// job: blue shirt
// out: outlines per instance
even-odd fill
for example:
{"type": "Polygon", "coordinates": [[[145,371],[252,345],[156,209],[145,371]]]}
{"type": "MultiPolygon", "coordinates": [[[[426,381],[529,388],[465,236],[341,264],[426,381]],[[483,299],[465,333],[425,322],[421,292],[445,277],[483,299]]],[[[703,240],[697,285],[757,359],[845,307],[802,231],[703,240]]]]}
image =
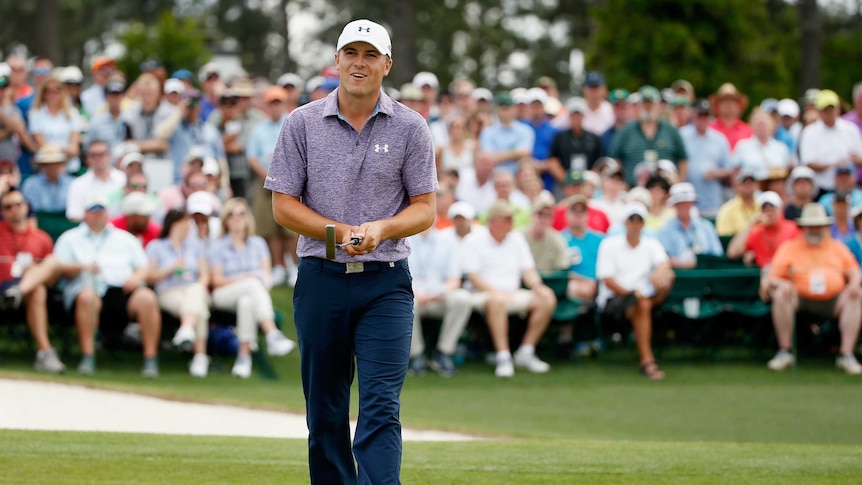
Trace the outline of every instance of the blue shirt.
{"type": "Polygon", "coordinates": [[[178,275],[176,271],[155,285],[155,290],[158,295],[171,288],[195,283],[199,278],[201,269],[206,265],[206,256],[203,244],[199,239],[191,238],[186,238],[180,249],[175,248],[168,238],[152,240],[146,247],[146,254],[151,263],[155,262],[157,270],[162,270],[169,267],[173,267],[178,259],[183,259],[183,270],[178,275]]]}
{"type": "Polygon", "coordinates": [[[91,141],[96,140],[100,140],[108,142],[110,151],[118,144],[128,138],[129,132],[129,128],[122,115],[115,118],[108,112],[98,116],[91,122],[84,145],[88,146],[91,141]]]}
{"type": "Polygon", "coordinates": [[[552,126],[547,119],[543,119],[541,123],[537,125],[527,120],[523,120],[534,132],[534,142],[532,154],[533,158],[540,161],[547,160],[550,156],[550,146],[554,137],[559,130],[552,126]]]}
{"type": "Polygon", "coordinates": [[[616,126],[613,126],[607,130],[602,134],[601,133],[600,139],[603,149],[605,153],[609,152],[614,138],[617,132],[616,126]]]}
{"type": "Polygon", "coordinates": [[[264,239],[258,236],[250,236],[242,249],[236,248],[232,242],[230,236],[226,235],[218,240],[213,242],[209,250],[208,261],[212,269],[220,268],[224,276],[228,278],[249,274],[259,276],[263,276],[263,261],[270,260],[271,256],[267,245],[264,239]]]}
{"type": "Polygon", "coordinates": [[[779,125],[775,134],[774,138],[779,141],[785,144],[791,154],[795,153],[796,145],[796,141],[793,136],[791,132],[781,125],[779,125]]]}
{"type": "Polygon", "coordinates": [[[713,225],[707,220],[696,217],[691,219],[688,229],[683,228],[679,218],[673,218],[663,225],[658,233],[658,238],[664,247],[669,256],[677,258],[687,254],[702,254],[720,256],[724,254],[720,240],[713,225]]]}
{"type": "MultiPolygon", "coordinates": [[[[480,149],[496,153],[502,153],[514,150],[526,150],[532,153],[535,141],[535,133],[529,126],[519,121],[514,121],[508,128],[499,123],[494,124],[482,130],[479,139],[479,145],[480,149]]],[[[507,168],[514,173],[517,166],[517,160],[501,162],[498,166],[507,168]]]]}
{"type": "Polygon", "coordinates": [[[706,180],[705,176],[708,171],[718,169],[727,169],[731,167],[731,154],[729,145],[726,137],[712,128],[708,128],[703,136],[699,135],[692,123],[678,129],[689,157],[686,180],[693,185],[697,194],[696,206],[702,215],[714,216],[724,202],[722,185],[720,181],[714,180],[706,180]]]}
{"type": "Polygon", "coordinates": [[[285,115],[275,123],[269,118],[258,123],[252,128],[246,150],[246,156],[249,158],[256,158],[262,167],[268,170],[270,166],[274,150],[282,127],[287,117],[285,115]]]}
{"type": "Polygon", "coordinates": [[[174,166],[174,183],[179,183],[181,179],[181,169],[185,161],[185,158],[192,146],[204,146],[208,152],[208,156],[221,160],[225,159],[225,152],[221,136],[215,126],[199,122],[192,125],[184,119],[178,125],[170,140],[170,147],[169,154],[174,166]]]}
{"type": "MultiPolygon", "coordinates": [[[[820,197],[818,201],[825,209],[828,215],[832,217],[833,213],[834,193],[830,192],[820,197]]],[[[851,192],[851,207],[857,207],[862,204],[862,189],[857,188],[853,188],[851,192]]]]}
{"type": "MultiPolygon", "coordinates": [[[[46,143],[52,143],[64,148],[68,146],[74,133],[80,133],[82,126],[82,121],[80,116],[74,108],[70,108],[68,117],[63,110],[58,112],[56,116],[51,114],[45,105],[38,110],[31,110],[29,121],[29,129],[31,134],[41,134],[46,143]]],[[[76,157],[67,162],[67,171],[71,173],[77,172],[81,166],[80,159],[76,157]]]]}
{"type": "Polygon", "coordinates": [[[413,288],[434,296],[444,294],[447,280],[453,278],[460,279],[461,275],[458,258],[456,254],[456,247],[451,243],[452,239],[443,237],[438,231],[432,229],[430,232],[409,237],[411,248],[411,253],[408,258],[408,263],[413,280],[413,288]]]}
{"type": "Polygon", "coordinates": [[[51,183],[43,172],[39,172],[27,178],[22,185],[21,192],[27,200],[32,210],[38,212],[61,212],[65,213],[69,188],[72,182],[75,178],[65,173],[60,175],[56,183],[51,183]]]}
{"type": "Polygon", "coordinates": [[[845,245],[847,246],[856,259],[859,264],[862,264],[862,241],[861,243],[862,237],[859,233],[854,233],[844,240],[845,245]]]}
{"type": "Polygon", "coordinates": [[[591,230],[587,229],[583,238],[578,238],[568,229],[564,229],[561,234],[568,247],[568,251],[571,265],[570,271],[579,275],[593,280],[596,279],[596,269],[598,254],[598,249],[603,237],[598,233],[591,230]]]}

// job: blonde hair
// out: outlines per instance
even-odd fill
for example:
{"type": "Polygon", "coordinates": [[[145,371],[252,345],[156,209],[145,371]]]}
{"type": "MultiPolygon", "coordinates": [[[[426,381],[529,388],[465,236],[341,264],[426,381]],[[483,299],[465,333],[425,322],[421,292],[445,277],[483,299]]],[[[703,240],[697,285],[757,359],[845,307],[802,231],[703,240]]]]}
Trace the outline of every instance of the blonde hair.
{"type": "Polygon", "coordinates": [[[45,92],[49,86],[55,85],[60,90],[59,94],[61,106],[61,111],[63,111],[67,119],[72,119],[72,109],[69,100],[69,95],[66,86],[57,79],[52,77],[47,80],[39,87],[31,109],[33,111],[39,111],[45,104],[45,92]]]}
{"type": "Polygon", "coordinates": [[[235,209],[240,208],[244,209],[246,224],[246,228],[245,239],[247,239],[255,234],[255,223],[254,218],[251,212],[251,208],[246,200],[242,198],[235,197],[224,202],[220,215],[220,218],[223,234],[228,234],[227,220],[235,209]]]}

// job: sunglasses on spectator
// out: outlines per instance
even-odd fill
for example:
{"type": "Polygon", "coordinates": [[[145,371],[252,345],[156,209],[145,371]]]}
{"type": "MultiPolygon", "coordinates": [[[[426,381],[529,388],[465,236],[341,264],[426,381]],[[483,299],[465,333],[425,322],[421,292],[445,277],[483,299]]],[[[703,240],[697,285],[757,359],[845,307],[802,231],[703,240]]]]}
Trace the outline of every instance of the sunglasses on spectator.
{"type": "Polygon", "coordinates": [[[146,190],[148,185],[144,184],[129,184],[126,186],[130,189],[135,190],[146,190]]]}
{"type": "Polygon", "coordinates": [[[10,210],[21,206],[25,203],[24,202],[23,200],[19,200],[13,202],[7,203],[2,205],[2,209],[5,210],[10,210]]]}
{"type": "Polygon", "coordinates": [[[34,76],[46,76],[51,74],[52,70],[51,68],[37,68],[32,71],[32,72],[34,76]]]}
{"type": "Polygon", "coordinates": [[[233,98],[229,98],[231,99],[222,100],[220,104],[227,107],[232,107],[237,105],[237,100],[233,98]]]}
{"type": "Polygon", "coordinates": [[[101,158],[107,156],[108,152],[106,151],[89,151],[88,156],[95,158],[101,158]]]}

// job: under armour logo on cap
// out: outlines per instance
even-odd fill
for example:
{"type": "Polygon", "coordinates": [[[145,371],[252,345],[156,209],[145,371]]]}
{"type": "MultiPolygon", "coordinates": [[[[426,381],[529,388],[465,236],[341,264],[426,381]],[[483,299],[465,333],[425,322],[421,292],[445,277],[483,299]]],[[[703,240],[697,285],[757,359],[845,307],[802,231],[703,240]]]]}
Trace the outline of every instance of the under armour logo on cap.
{"type": "Polygon", "coordinates": [[[339,51],[349,44],[355,42],[364,42],[371,45],[382,54],[392,57],[392,50],[390,37],[388,31],[381,25],[366,19],[351,21],[344,28],[337,42],[336,51],[339,51]]]}
{"type": "Polygon", "coordinates": [[[366,26],[364,27],[360,25],[358,28],[358,32],[361,34],[365,33],[366,34],[370,34],[371,30],[371,28],[370,26],[366,26]]]}

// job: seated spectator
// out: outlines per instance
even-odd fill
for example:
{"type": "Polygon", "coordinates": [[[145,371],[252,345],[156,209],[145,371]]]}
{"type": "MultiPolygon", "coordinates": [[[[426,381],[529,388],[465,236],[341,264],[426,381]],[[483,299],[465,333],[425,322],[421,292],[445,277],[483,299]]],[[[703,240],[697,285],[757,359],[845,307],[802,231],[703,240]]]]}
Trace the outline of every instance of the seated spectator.
{"type": "Polygon", "coordinates": [[[48,332],[47,287],[52,286],[58,277],[58,263],[52,254],[53,242],[46,233],[33,227],[27,217],[29,206],[22,193],[14,188],[0,196],[0,206],[2,213],[0,220],[0,314],[5,310],[15,310],[24,302],[27,323],[37,346],[37,351],[34,367],[38,372],[60,373],[65,371],[65,367],[50,344],[48,332]]]}
{"type": "Polygon", "coordinates": [[[711,106],[708,100],[699,100],[695,106],[695,115],[691,124],[679,128],[679,132],[691,159],[688,168],[686,181],[693,184],[698,195],[697,207],[700,214],[706,217],[715,217],[721,205],[724,201],[723,192],[723,183],[730,182],[732,176],[730,147],[726,137],[721,133],[710,127],[710,118],[711,106]]]}
{"type": "Polygon", "coordinates": [[[147,176],[142,172],[132,172],[127,176],[125,185],[108,193],[106,196],[109,202],[109,217],[114,218],[124,214],[122,205],[124,200],[129,194],[138,193],[145,195],[153,209],[153,219],[158,221],[164,217],[164,212],[161,208],[158,197],[154,194],[148,192],[149,185],[147,176]]]}
{"type": "Polygon", "coordinates": [[[537,271],[528,246],[521,233],[512,231],[514,209],[507,201],[499,200],[488,210],[488,230],[472,232],[465,242],[464,269],[474,289],[473,302],[474,308],[484,312],[496,352],[496,377],[513,377],[515,365],[535,373],[543,373],[550,370],[550,365],[538,358],[535,353],[535,348],[550,323],[557,302],[552,290],[544,285],[537,271]],[[508,334],[509,329],[508,314],[529,314],[526,333],[513,359],[508,334]],[[528,289],[521,289],[522,282],[528,289]]]}
{"type": "Polygon", "coordinates": [[[209,262],[213,285],[212,299],[214,308],[236,312],[237,318],[237,334],[240,344],[236,360],[231,372],[235,376],[245,379],[250,377],[252,369],[251,353],[252,345],[256,344],[258,325],[265,334],[268,354],[280,356],[287,355],[295,348],[295,343],[284,336],[276,326],[272,301],[269,293],[272,283],[270,254],[265,241],[254,233],[254,223],[249,206],[244,200],[235,198],[226,201],[220,217],[224,236],[213,243],[209,250],[209,262]]]}
{"type": "Polygon", "coordinates": [[[618,321],[628,320],[634,329],[641,371],[648,379],[661,380],[666,376],[656,363],[651,347],[652,313],[669,295],[674,277],[667,255],[657,239],[641,237],[647,215],[647,209],[640,203],[634,202],[627,205],[625,223],[626,233],[605,238],[599,246],[596,267],[596,276],[600,283],[597,304],[604,313],[618,321]]]}
{"type": "Polygon", "coordinates": [[[167,149],[174,166],[174,182],[179,183],[183,177],[182,169],[185,164],[185,160],[192,146],[203,145],[206,150],[206,156],[214,157],[221,162],[226,160],[223,142],[220,134],[213,125],[203,122],[204,118],[201,112],[201,97],[195,92],[159,124],[155,130],[156,141],[167,142],[167,149]]]}
{"type": "Polygon", "coordinates": [[[854,256],[858,263],[862,264],[862,206],[853,208],[851,212],[852,217],[856,231],[844,241],[848,248],[854,256]]]}
{"type": "Polygon", "coordinates": [[[741,120],[741,116],[748,104],[749,100],[747,96],[738,91],[732,83],[724,83],[719,88],[717,92],[709,97],[709,101],[715,111],[716,118],[711,122],[710,127],[722,133],[728,140],[731,151],[735,150],[737,143],[752,136],[753,132],[750,126],[741,120]]]}
{"type": "Polygon", "coordinates": [[[712,224],[708,221],[698,216],[694,208],[697,197],[693,185],[687,182],[680,182],[672,186],[670,190],[670,197],[668,203],[676,210],[676,217],[665,223],[658,232],[658,237],[669,257],[672,268],[692,268],[696,266],[698,255],[722,256],[724,252],[720,241],[712,224]]]}
{"type": "Polygon", "coordinates": [[[180,326],[172,340],[174,346],[182,348],[192,347],[194,356],[189,365],[189,374],[194,377],[207,377],[210,360],[206,353],[210,314],[208,300],[209,272],[204,246],[200,241],[188,237],[190,226],[190,219],[187,213],[177,210],[170,210],[166,216],[164,225],[157,239],[147,246],[146,251],[150,265],[149,284],[154,285],[159,307],[180,320],[180,326]]]}
{"type": "Polygon", "coordinates": [[[39,167],[39,172],[27,178],[21,187],[22,192],[29,203],[32,210],[36,212],[48,212],[65,213],[69,190],[74,178],[66,173],[66,156],[58,145],[46,144],[36,153],[35,160],[39,167]]]}
{"type": "Polygon", "coordinates": [[[601,178],[600,187],[601,191],[601,195],[591,200],[593,204],[598,210],[603,211],[608,217],[611,226],[623,223],[623,214],[625,205],[626,187],[624,180],[625,176],[619,163],[614,159],[607,157],[603,157],[596,165],[601,178]]]}
{"type": "Polygon", "coordinates": [[[789,199],[787,192],[787,180],[790,173],[788,169],[777,167],[771,167],[768,171],[765,177],[759,181],[759,188],[761,193],[769,191],[774,192],[784,201],[789,199]]]}
{"type": "Polygon", "coordinates": [[[753,263],[764,270],[768,268],[778,248],[785,242],[798,236],[800,232],[795,222],[784,218],[782,211],[783,201],[777,193],[768,191],[761,194],[758,198],[758,204],[760,208],[760,214],[751,219],[750,223],[733,237],[728,245],[727,256],[732,259],[743,258],[745,263],[749,265],[753,263]]]}
{"type": "Polygon", "coordinates": [[[518,165],[518,169],[516,173],[516,188],[526,196],[531,205],[541,196],[554,197],[552,193],[546,189],[538,168],[531,160],[522,160],[518,165]]]}
{"type": "Polygon", "coordinates": [[[13,188],[19,187],[21,182],[21,175],[17,165],[12,159],[0,159],[0,195],[4,194],[13,188]]]}
{"type": "Polygon", "coordinates": [[[408,238],[412,249],[408,260],[413,281],[414,301],[413,331],[410,354],[409,372],[416,374],[423,373],[427,365],[444,377],[450,377],[457,373],[453,359],[458,341],[468,323],[472,310],[470,293],[461,287],[462,274],[457,253],[458,248],[454,239],[444,236],[433,226],[421,233],[408,238]],[[421,318],[429,316],[443,319],[441,325],[436,348],[429,363],[425,355],[425,344],[421,318]]]}
{"type": "Polygon", "coordinates": [[[169,149],[169,145],[165,139],[159,136],[158,129],[160,125],[181,109],[162,99],[161,83],[154,75],[143,72],[133,84],[140,101],[130,108],[122,115],[128,126],[129,134],[128,138],[133,139],[138,146],[139,151],[147,157],[163,157],[169,149]]]}
{"type": "Polygon", "coordinates": [[[658,231],[669,221],[673,219],[676,215],[674,208],[668,206],[669,194],[671,183],[665,176],[655,174],[648,179],[645,188],[649,191],[650,197],[650,203],[647,216],[645,220],[645,228],[651,231],[658,231]]]}
{"type": "Polygon", "coordinates": [[[756,110],[750,119],[753,136],[739,141],[735,148],[732,162],[735,170],[747,169],[754,173],[760,180],[765,179],[768,172],[771,168],[782,168],[789,171],[790,165],[790,154],[786,145],[772,137],[775,130],[775,125],[771,116],[764,111],[756,110]]]}
{"type": "Polygon", "coordinates": [[[789,180],[791,192],[787,203],[784,209],[784,218],[791,221],[795,221],[801,214],[801,210],[806,204],[814,201],[814,197],[816,190],[815,181],[815,172],[806,166],[798,166],[791,171],[789,180]]]}
{"type": "Polygon", "coordinates": [[[570,278],[567,287],[567,297],[583,301],[593,301],[597,295],[596,265],[599,245],[603,238],[601,234],[587,228],[587,200],[582,196],[576,196],[569,199],[569,210],[567,216],[567,227],[560,233],[567,246],[568,264],[570,278]]]}
{"type": "Polygon", "coordinates": [[[212,243],[218,240],[222,237],[222,223],[215,211],[214,205],[209,193],[201,191],[191,194],[186,202],[185,210],[191,217],[189,238],[197,239],[208,249],[212,243]]]}
{"type": "Polygon", "coordinates": [[[759,212],[759,208],[755,199],[755,191],[757,187],[756,175],[747,169],[739,172],[737,176],[737,183],[735,187],[736,196],[721,206],[716,218],[716,229],[719,236],[732,236],[743,230],[759,212]]]}
{"type": "Polygon", "coordinates": [[[848,194],[850,198],[849,203],[853,208],[862,204],[862,190],[856,186],[856,168],[851,164],[840,165],[835,168],[834,187],[834,191],[824,194],[817,200],[826,210],[828,215],[833,216],[833,201],[836,193],[841,193],[848,194]]]}
{"type": "Polygon", "coordinates": [[[65,87],[57,78],[48,78],[38,89],[37,94],[27,118],[30,132],[38,148],[47,143],[56,144],[67,156],[67,171],[71,174],[78,173],[81,168],[80,155],[80,133],[82,129],[82,118],[72,106],[65,87]]]}
{"type": "Polygon", "coordinates": [[[140,324],[142,337],[144,362],[142,376],[151,378],[159,375],[157,355],[161,326],[161,319],[155,293],[145,285],[148,269],[147,258],[139,241],[133,236],[108,224],[106,196],[97,194],[90,197],[83,206],[85,210],[83,223],[60,236],[54,251],[60,264],[60,273],[64,280],[64,303],[74,316],[83,356],[78,367],[79,374],[90,375],[95,372],[94,334],[98,328],[105,339],[113,341],[121,335],[130,318],[140,324]]]}
{"type": "Polygon", "coordinates": [[[448,132],[448,138],[446,143],[437,146],[436,153],[436,161],[438,173],[456,171],[460,174],[461,171],[473,167],[477,145],[476,141],[468,136],[467,127],[467,119],[465,115],[460,113],[455,113],[449,117],[446,121],[448,132]]]}
{"type": "Polygon", "coordinates": [[[163,188],[158,194],[159,204],[163,210],[179,209],[188,203],[187,199],[193,194],[200,191],[207,195],[211,202],[213,212],[218,213],[221,207],[221,203],[216,195],[207,191],[207,180],[205,175],[200,171],[195,171],[187,173],[184,177],[181,184],[173,185],[163,188]]]}
{"type": "Polygon", "coordinates": [[[833,221],[830,227],[830,234],[832,238],[838,241],[844,241],[854,233],[855,229],[851,212],[851,193],[842,191],[837,191],[832,194],[832,207],[833,221]]]}
{"type": "Polygon", "coordinates": [[[837,318],[841,335],[839,354],[836,360],[836,366],[847,373],[855,375],[862,374],[862,367],[853,354],[862,321],[862,299],[860,293],[862,282],[859,265],[845,245],[830,238],[828,231],[831,219],[820,204],[810,203],[805,206],[797,223],[802,230],[802,235],[783,244],[778,250],[771,265],[764,291],[772,300],[772,317],[779,348],[778,352],[768,363],[768,368],[775,371],[785,370],[795,364],[795,358],[791,351],[793,338],[795,315],[797,311],[802,311],[819,318],[837,318]]]}
{"type": "MultiPolygon", "coordinates": [[[[531,203],[525,195],[515,188],[515,179],[513,173],[503,168],[498,168],[493,171],[492,180],[494,189],[496,196],[496,200],[503,200],[508,201],[515,211],[514,222],[514,229],[520,229],[526,227],[530,222],[531,217],[530,210],[531,203]]],[[[486,213],[480,213],[479,221],[484,224],[487,222],[486,213]]]]}
{"type": "Polygon", "coordinates": [[[469,203],[478,213],[485,213],[497,198],[492,179],[492,174],[494,170],[494,161],[492,152],[481,151],[477,154],[473,168],[462,169],[459,175],[459,180],[456,190],[456,199],[469,203]]]}
{"type": "Polygon", "coordinates": [[[122,200],[122,209],[123,215],[111,220],[111,224],[118,229],[127,231],[138,239],[142,246],[146,248],[150,242],[159,237],[161,227],[149,218],[155,209],[150,198],[145,194],[141,192],[131,192],[122,200]]]}
{"type": "Polygon", "coordinates": [[[459,265],[462,258],[463,252],[463,244],[466,237],[475,230],[487,230],[483,227],[475,224],[475,219],[476,215],[475,210],[471,205],[463,201],[457,201],[450,206],[448,213],[449,218],[452,220],[452,227],[440,231],[443,236],[454,241],[457,248],[456,253],[459,259],[459,265]]]}
{"type": "Polygon", "coordinates": [[[66,206],[66,218],[73,221],[80,221],[84,218],[85,204],[90,198],[97,196],[104,196],[121,187],[127,182],[125,174],[111,165],[107,142],[100,140],[92,140],[87,148],[86,161],[89,170],[83,175],[74,180],[70,185],[68,192],[68,198],[66,206]]]}
{"type": "Polygon", "coordinates": [[[539,197],[534,203],[532,210],[532,221],[529,226],[522,231],[527,242],[534,260],[536,270],[541,273],[566,269],[569,267],[569,259],[567,255],[566,245],[559,232],[551,228],[551,223],[555,202],[552,196],[539,197]]]}
{"type": "MultiPolygon", "coordinates": [[[[594,183],[601,184],[594,179],[598,177],[594,173],[589,171],[584,172],[573,170],[568,174],[564,188],[564,198],[555,208],[552,223],[552,227],[558,231],[563,229],[567,224],[567,213],[570,203],[569,199],[577,195],[581,195],[589,201],[593,194],[595,189],[594,183]],[[593,183],[588,183],[587,178],[593,178],[593,183]]],[[[588,204],[587,224],[589,228],[601,233],[606,233],[610,226],[610,223],[606,214],[600,210],[588,204]]]]}
{"type": "Polygon", "coordinates": [[[444,182],[440,183],[436,193],[436,212],[435,225],[438,230],[445,229],[452,226],[452,221],[448,214],[449,209],[453,203],[455,203],[454,187],[447,183],[444,182]]]}

